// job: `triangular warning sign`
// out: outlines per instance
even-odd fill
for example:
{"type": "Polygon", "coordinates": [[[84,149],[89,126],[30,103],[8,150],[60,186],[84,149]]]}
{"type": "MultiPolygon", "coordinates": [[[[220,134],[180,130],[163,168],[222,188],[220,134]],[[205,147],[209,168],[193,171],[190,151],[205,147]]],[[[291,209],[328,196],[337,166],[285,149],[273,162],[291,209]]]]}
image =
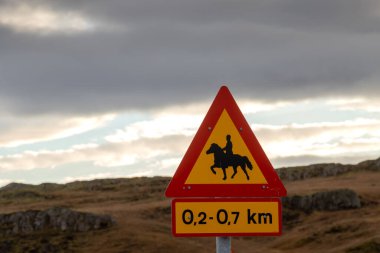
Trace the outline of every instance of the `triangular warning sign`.
{"type": "Polygon", "coordinates": [[[165,193],[167,197],[273,197],[286,196],[286,190],[256,138],[227,87],[223,85],[218,93],[180,164],[165,193]]]}

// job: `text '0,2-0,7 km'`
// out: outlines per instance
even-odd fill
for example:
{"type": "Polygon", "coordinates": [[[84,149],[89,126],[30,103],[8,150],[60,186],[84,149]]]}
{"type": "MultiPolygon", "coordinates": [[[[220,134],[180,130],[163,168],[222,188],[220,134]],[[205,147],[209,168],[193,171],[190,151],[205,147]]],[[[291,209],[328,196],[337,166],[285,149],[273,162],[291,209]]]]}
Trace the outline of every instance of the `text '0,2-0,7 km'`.
{"type": "MultiPolygon", "coordinates": [[[[194,220],[194,212],[190,209],[185,209],[182,214],[182,220],[184,224],[191,225],[206,225],[209,220],[214,222],[214,216],[208,216],[207,212],[202,211],[198,213],[194,220]]],[[[247,223],[250,224],[273,224],[273,218],[271,213],[257,213],[253,210],[247,209],[246,215],[247,223]]],[[[238,220],[240,216],[240,211],[231,211],[230,213],[225,209],[219,209],[216,213],[216,221],[220,224],[225,224],[229,225],[233,224],[237,224],[238,220]]]]}
{"type": "Polygon", "coordinates": [[[175,217],[173,220],[173,226],[175,235],[180,236],[183,234],[194,234],[194,236],[217,235],[234,235],[245,234],[276,235],[281,232],[281,206],[280,199],[227,199],[223,200],[217,199],[177,199],[172,202],[172,212],[175,217]]]}

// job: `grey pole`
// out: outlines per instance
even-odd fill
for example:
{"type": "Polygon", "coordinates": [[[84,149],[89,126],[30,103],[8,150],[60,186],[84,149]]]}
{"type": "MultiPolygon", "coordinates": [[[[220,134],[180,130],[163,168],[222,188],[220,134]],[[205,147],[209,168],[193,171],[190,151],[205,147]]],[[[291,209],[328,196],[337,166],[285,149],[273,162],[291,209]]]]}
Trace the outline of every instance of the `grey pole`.
{"type": "Polygon", "coordinates": [[[230,253],[231,251],[231,237],[216,237],[216,253],[230,253]]]}

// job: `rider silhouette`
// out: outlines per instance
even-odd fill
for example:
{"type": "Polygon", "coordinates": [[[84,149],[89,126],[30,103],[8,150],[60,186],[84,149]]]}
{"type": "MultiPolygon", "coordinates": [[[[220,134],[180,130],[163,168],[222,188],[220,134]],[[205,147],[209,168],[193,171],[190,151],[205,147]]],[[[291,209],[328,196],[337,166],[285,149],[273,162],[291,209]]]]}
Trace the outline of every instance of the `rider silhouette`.
{"type": "Polygon", "coordinates": [[[230,160],[233,154],[232,150],[232,146],[233,146],[231,141],[231,137],[232,136],[228,135],[226,137],[226,146],[221,150],[225,151],[225,153],[227,157],[228,160],[230,160]]]}

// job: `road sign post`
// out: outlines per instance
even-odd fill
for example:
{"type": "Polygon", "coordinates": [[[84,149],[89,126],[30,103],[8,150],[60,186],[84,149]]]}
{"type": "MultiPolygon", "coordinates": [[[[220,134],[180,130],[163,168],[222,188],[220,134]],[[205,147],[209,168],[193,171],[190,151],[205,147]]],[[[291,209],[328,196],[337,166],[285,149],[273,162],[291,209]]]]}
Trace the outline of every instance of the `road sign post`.
{"type": "Polygon", "coordinates": [[[216,253],[231,253],[231,237],[216,237],[216,253]]]}
{"type": "Polygon", "coordinates": [[[175,236],[216,236],[217,253],[231,253],[231,236],[254,236],[281,235],[282,223],[282,209],[280,197],[286,196],[286,190],[230,92],[224,85],[219,91],[182,160],[166,190],[165,195],[173,199],[172,204],[172,231],[175,236]]]}

